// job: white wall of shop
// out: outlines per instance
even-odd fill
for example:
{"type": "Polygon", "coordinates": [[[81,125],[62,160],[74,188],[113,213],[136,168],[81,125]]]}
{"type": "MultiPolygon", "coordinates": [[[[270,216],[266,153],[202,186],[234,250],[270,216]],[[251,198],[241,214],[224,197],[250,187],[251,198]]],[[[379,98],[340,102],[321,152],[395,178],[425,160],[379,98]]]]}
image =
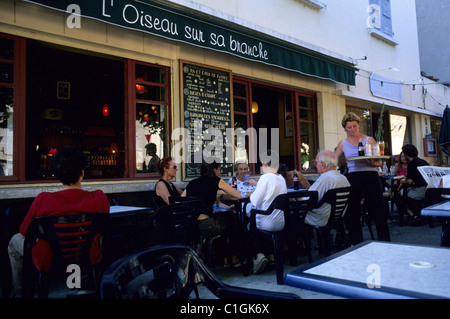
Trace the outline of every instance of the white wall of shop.
{"type": "Polygon", "coordinates": [[[168,0],[176,3],[243,25],[318,52],[340,59],[354,62],[359,70],[356,77],[356,86],[347,86],[334,83],[335,91],[329,95],[326,89],[319,89],[318,105],[320,140],[320,146],[328,148],[344,136],[339,123],[345,109],[345,100],[380,109],[384,102],[391,110],[408,114],[412,117],[412,123],[417,123],[412,127],[413,141],[421,141],[426,132],[425,128],[418,124],[431,117],[440,118],[444,108],[450,101],[450,91],[448,87],[437,85],[431,81],[421,77],[420,58],[415,0],[391,1],[393,37],[397,45],[390,44],[372,35],[369,30],[367,21],[369,14],[367,10],[369,5],[368,0],[245,0],[168,0]],[[392,101],[374,97],[370,92],[369,79],[370,73],[375,70],[380,75],[390,80],[401,82],[402,102],[392,101]],[[313,4],[319,4],[322,8],[315,8],[313,4]],[[388,70],[391,66],[398,70],[388,70]]]}
{"type": "MultiPolygon", "coordinates": [[[[175,111],[179,106],[179,71],[178,60],[182,59],[231,70],[235,74],[273,83],[314,91],[318,97],[319,147],[333,149],[345,135],[339,121],[345,113],[345,102],[351,98],[367,100],[371,106],[380,106],[384,100],[372,97],[369,89],[368,76],[371,71],[392,66],[401,71],[384,70],[380,72],[382,76],[399,81],[414,81],[420,79],[420,68],[415,5],[413,0],[392,1],[393,31],[398,45],[392,45],[370,35],[367,26],[367,12],[368,0],[321,0],[325,6],[321,9],[315,9],[304,3],[312,0],[174,0],[170,1],[268,34],[343,61],[356,63],[360,69],[356,78],[357,86],[350,86],[314,78],[256,63],[212,51],[170,41],[136,31],[132,31],[82,17],[80,29],[69,29],[66,24],[67,14],[19,0],[1,0],[0,5],[0,32],[31,38],[85,50],[169,66],[172,71],[172,104],[175,111]],[[368,60],[356,60],[366,56],[368,60]]],[[[402,86],[404,100],[400,103],[385,101],[411,114],[416,111],[423,112],[425,100],[426,116],[442,114],[443,105],[448,104],[450,95],[448,89],[431,85],[427,87],[429,94],[424,98],[420,85],[414,91],[408,86],[402,86]]],[[[178,127],[181,123],[180,112],[173,112],[172,127],[178,127]]],[[[420,140],[424,133],[418,126],[419,131],[414,131],[415,139],[420,140]]]]}

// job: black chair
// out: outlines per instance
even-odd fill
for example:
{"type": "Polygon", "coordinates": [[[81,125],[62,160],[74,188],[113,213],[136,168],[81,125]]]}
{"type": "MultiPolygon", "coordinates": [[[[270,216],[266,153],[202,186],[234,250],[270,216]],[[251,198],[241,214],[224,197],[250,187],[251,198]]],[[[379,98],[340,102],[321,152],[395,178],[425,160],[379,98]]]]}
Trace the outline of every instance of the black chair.
{"type": "MultiPolygon", "coordinates": [[[[212,248],[214,241],[218,240],[218,239],[222,238],[222,234],[217,235],[213,236],[202,236],[198,232],[198,242],[201,246],[200,251],[201,249],[201,255],[203,259],[210,268],[212,265],[212,248]]],[[[173,196],[169,197],[170,204],[177,203],[184,203],[194,207],[198,210],[199,214],[203,213],[207,214],[206,210],[207,210],[205,203],[200,199],[196,197],[188,196],[173,196]]],[[[228,214],[233,212],[222,212],[228,214]]],[[[214,213],[218,215],[223,213],[214,213]]]]}
{"type": "Polygon", "coordinates": [[[297,264],[297,257],[299,248],[297,243],[299,238],[301,239],[301,243],[306,252],[310,264],[313,260],[311,250],[310,236],[305,225],[305,218],[309,210],[313,208],[317,204],[318,196],[318,191],[301,191],[299,192],[287,192],[288,208],[285,214],[285,230],[287,242],[290,265],[295,267],[297,264]]]}
{"type": "Polygon", "coordinates": [[[147,249],[122,257],[109,266],[103,276],[101,283],[101,297],[107,299],[189,299],[193,290],[197,299],[201,298],[197,287],[202,284],[219,299],[300,299],[296,294],[273,292],[230,286],[223,283],[215,276],[193,250],[185,246],[179,245],[166,245],[147,249]]]}
{"type": "Polygon", "coordinates": [[[270,215],[276,209],[286,212],[288,207],[288,203],[287,194],[280,194],[274,199],[268,209],[263,211],[264,210],[251,209],[250,222],[250,232],[254,232],[258,231],[264,234],[271,236],[273,242],[277,284],[284,284],[283,256],[284,230],[273,232],[257,229],[256,220],[256,215],[260,214],[263,215],[270,215]]]}
{"type": "Polygon", "coordinates": [[[191,202],[185,201],[187,202],[179,202],[160,207],[155,213],[150,227],[152,231],[156,231],[159,233],[158,238],[155,238],[155,244],[183,244],[193,248],[198,241],[198,226],[197,221],[198,217],[201,212],[201,203],[192,201],[191,202]]]}
{"type": "Polygon", "coordinates": [[[319,202],[316,207],[320,207],[325,203],[331,204],[331,210],[329,219],[327,225],[322,227],[316,226],[311,226],[316,232],[320,252],[326,256],[330,256],[332,245],[331,230],[336,230],[336,239],[335,243],[339,242],[339,245],[343,248],[347,246],[347,238],[343,218],[346,211],[350,192],[350,186],[328,190],[319,202]]]}
{"type": "Polygon", "coordinates": [[[256,227],[256,214],[269,215],[276,209],[283,211],[285,218],[285,225],[290,222],[295,223],[301,222],[302,217],[303,221],[308,208],[313,206],[313,205],[317,200],[317,192],[313,191],[300,191],[302,192],[289,193],[278,195],[273,201],[267,210],[264,211],[255,209],[251,209],[250,224],[250,231],[258,231],[271,236],[273,242],[277,284],[284,284],[284,266],[283,249],[285,229],[275,232],[261,230],[256,227]]]}
{"type": "Polygon", "coordinates": [[[67,266],[73,264],[77,264],[80,268],[82,274],[91,269],[97,295],[99,295],[100,269],[99,267],[100,263],[95,264],[91,264],[90,255],[90,250],[93,243],[100,240],[100,236],[108,236],[110,217],[108,213],[79,213],[73,214],[37,217],[33,219],[29,226],[25,237],[24,246],[23,273],[23,295],[26,299],[34,297],[35,275],[37,271],[38,277],[38,294],[39,298],[48,298],[50,277],[51,273],[61,272],[66,273],[67,266]],[[32,249],[37,240],[44,240],[48,242],[51,249],[52,257],[51,271],[45,270],[38,271],[34,265],[32,255],[32,249]]]}
{"type": "MultiPolygon", "coordinates": [[[[423,206],[426,207],[439,203],[443,201],[449,200],[450,194],[450,188],[428,188],[425,193],[425,197],[423,206]]],[[[450,223],[450,218],[440,217],[439,218],[443,231],[441,237],[441,246],[450,247],[450,240],[447,235],[450,223]]],[[[433,216],[427,216],[427,220],[430,228],[434,228],[433,216]]]]}

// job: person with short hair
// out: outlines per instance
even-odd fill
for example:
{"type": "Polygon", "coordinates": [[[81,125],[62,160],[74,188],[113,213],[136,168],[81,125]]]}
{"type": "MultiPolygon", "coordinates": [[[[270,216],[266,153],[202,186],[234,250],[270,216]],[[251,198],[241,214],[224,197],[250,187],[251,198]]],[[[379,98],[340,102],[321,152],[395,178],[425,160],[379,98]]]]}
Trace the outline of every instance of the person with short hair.
{"type": "Polygon", "coordinates": [[[172,196],[181,196],[183,191],[177,186],[170,181],[176,176],[177,170],[177,166],[171,157],[165,157],[160,161],[159,171],[162,176],[160,180],[156,183],[155,187],[155,191],[157,196],[154,200],[159,207],[170,204],[169,197],[172,196]]]}
{"type": "MultiPolygon", "coordinates": [[[[259,179],[255,189],[250,198],[250,203],[247,207],[247,214],[249,217],[252,209],[267,210],[278,195],[287,193],[286,183],[283,177],[277,174],[278,164],[276,165],[269,163],[262,163],[261,170],[262,175],[259,179]]],[[[254,266],[253,273],[259,273],[263,272],[269,263],[274,263],[273,248],[272,241],[265,238],[256,233],[250,240],[251,250],[254,260],[253,262],[254,266]]],[[[257,229],[269,231],[279,231],[284,229],[285,220],[283,211],[276,209],[269,215],[256,214],[256,225],[257,229]]],[[[254,234],[256,232],[250,232],[254,234]]]]}
{"type": "Polygon", "coordinates": [[[417,167],[425,166],[429,166],[428,162],[418,157],[418,151],[416,147],[412,144],[405,144],[402,148],[403,153],[407,162],[408,162],[406,179],[401,179],[401,184],[407,187],[407,211],[410,217],[409,223],[412,225],[420,225],[420,209],[417,204],[416,199],[424,199],[427,186],[427,183],[419,171],[417,167]]]}
{"type": "MultiPolygon", "coordinates": [[[[337,170],[337,160],[334,152],[327,150],[323,150],[316,155],[315,165],[320,176],[308,189],[310,191],[318,191],[318,203],[320,201],[328,190],[350,186],[350,184],[346,177],[337,170]]],[[[315,208],[308,212],[305,218],[305,223],[312,225],[321,227],[327,225],[331,211],[331,204],[325,203],[319,207],[315,208]]]]}
{"type": "MultiPolygon", "coordinates": [[[[55,174],[62,183],[62,190],[55,192],[43,192],[38,195],[32,204],[20,227],[20,232],[14,235],[9,242],[8,250],[12,271],[12,279],[16,297],[21,297],[24,245],[24,241],[27,230],[32,220],[36,217],[80,213],[96,213],[104,212],[109,213],[110,209],[110,205],[107,197],[102,190],[86,191],[81,188],[81,183],[84,176],[84,170],[86,163],[86,158],[82,150],[76,147],[65,147],[57,152],[52,161],[52,167],[55,174]]],[[[43,240],[39,240],[33,250],[33,257],[36,267],[41,270],[48,270],[51,266],[51,251],[48,242],[43,240]]],[[[94,260],[94,264],[100,262],[102,258],[101,250],[98,242],[94,241],[91,251],[91,261],[94,260]]]]}
{"type": "MultiPolygon", "coordinates": [[[[236,179],[237,185],[236,189],[241,195],[243,197],[249,196],[254,190],[256,186],[257,183],[258,182],[252,179],[245,180],[245,176],[249,173],[249,168],[246,162],[241,161],[236,163],[234,166],[234,172],[236,179]]],[[[227,183],[231,185],[232,181],[232,178],[230,178],[227,183]]]]}

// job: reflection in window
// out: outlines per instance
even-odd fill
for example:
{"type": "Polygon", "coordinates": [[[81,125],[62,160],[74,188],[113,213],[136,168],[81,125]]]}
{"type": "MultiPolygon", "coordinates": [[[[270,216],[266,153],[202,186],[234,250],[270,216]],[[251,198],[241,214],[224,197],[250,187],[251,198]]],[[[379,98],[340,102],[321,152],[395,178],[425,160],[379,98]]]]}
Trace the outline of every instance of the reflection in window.
{"type": "MultiPolygon", "coordinates": [[[[235,134],[239,134],[242,136],[248,127],[247,99],[247,85],[235,82],[233,83],[234,109],[234,124],[235,134]]],[[[247,134],[245,137],[245,145],[243,145],[242,141],[235,136],[235,147],[234,162],[244,162],[248,163],[249,157],[248,158],[249,139],[247,134]]]]}
{"type": "Polygon", "coordinates": [[[168,119],[168,95],[169,89],[167,77],[168,73],[167,69],[163,68],[136,63],[135,65],[136,113],[136,173],[146,173],[159,174],[159,164],[162,158],[169,156],[167,127],[168,119]]]}
{"type": "Polygon", "coordinates": [[[300,142],[301,164],[301,169],[304,170],[314,169],[314,165],[313,165],[316,154],[317,148],[316,142],[315,113],[315,101],[313,97],[307,96],[300,96],[299,94],[298,99],[299,122],[300,126],[300,142]]]}
{"type": "Polygon", "coordinates": [[[13,105],[13,88],[0,86],[0,176],[13,176],[13,105]]]}
{"type": "Polygon", "coordinates": [[[142,173],[158,173],[159,163],[164,156],[165,146],[165,135],[166,131],[165,124],[166,113],[164,105],[140,103],[136,103],[136,156],[136,164],[137,172],[142,173]]]}
{"type": "Polygon", "coordinates": [[[390,125],[392,149],[392,154],[397,155],[401,153],[401,149],[407,139],[407,127],[408,129],[407,121],[407,117],[399,115],[390,114],[390,125]]]}

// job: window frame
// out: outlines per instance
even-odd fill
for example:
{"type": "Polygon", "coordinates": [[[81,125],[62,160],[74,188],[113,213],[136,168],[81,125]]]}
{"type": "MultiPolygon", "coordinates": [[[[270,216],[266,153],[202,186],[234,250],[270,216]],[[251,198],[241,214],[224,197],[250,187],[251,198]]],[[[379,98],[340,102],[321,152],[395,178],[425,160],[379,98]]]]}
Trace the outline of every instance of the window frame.
{"type": "Polygon", "coordinates": [[[166,131],[168,135],[166,138],[169,154],[164,154],[161,159],[165,156],[170,156],[172,123],[171,122],[172,115],[171,104],[171,94],[170,71],[170,67],[163,66],[134,60],[126,60],[124,69],[125,75],[125,82],[126,118],[126,126],[125,131],[126,137],[125,146],[125,150],[128,155],[125,160],[125,171],[128,171],[128,177],[135,179],[155,179],[161,176],[159,173],[138,173],[136,165],[136,102],[143,101],[166,106],[167,112],[166,126],[166,131]],[[138,80],[136,78],[136,65],[141,65],[151,67],[164,69],[166,70],[165,79],[165,84],[138,80]],[[163,87],[165,88],[165,101],[140,100],[136,98],[136,84],[163,87]]]}
{"type": "MultiPolygon", "coordinates": [[[[380,28],[374,27],[369,28],[370,34],[386,42],[391,45],[398,45],[399,43],[394,39],[393,24],[391,5],[391,0],[369,0],[369,9],[371,5],[377,5],[380,9],[380,28]]],[[[374,12],[370,11],[369,16],[374,12]]]]}
{"type": "MultiPolygon", "coordinates": [[[[303,170],[301,163],[301,154],[300,147],[301,143],[300,130],[300,114],[298,105],[299,101],[299,97],[313,98],[313,109],[314,140],[316,148],[313,152],[313,157],[317,156],[317,150],[319,147],[318,129],[317,104],[317,94],[313,92],[281,85],[277,85],[265,82],[253,80],[237,76],[233,76],[233,83],[237,83],[246,85],[247,103],[247,113],[248,121],[247,119],[248,128],[253,127],[253,115],[251,111],[252,95],[252,88],[253,84],[262,85],[268,87],[281,89],[293,95],[291,100],[294,120],[293,126],[294,132],[293,136],[294,156],[294,162],[299,171],[307,173],[315,173],[316,171],[315,166],[308,170],[303,170]]],[[[255,171],[256,165],[255,163],[249,163],[249,169],[253,174],[257,174],[255,171]]],[[[233,112],[236,114],[242,114],[242,112],[233,112]]],[[[311,121],[302,121],[306,123],[311,123],[311,121]]]]}
{"type": "Polygon", "coordinates": [[[13,129],[13,174],[9,176],[0,176],[0,182],[25,181],[25,142],[26,138],[25,129],[25,115],[26,83],[26,39],[24,38],[14,36],[0,33],[0,37],[14,40],[14,56],[13,60],[5,59],[0,58],[0,62],[13,63],[14,80],[13,83],[7,83],[1,82],[0,86],[5,87],[9,87],[13,89],[13,106],[14,110],[13,129]]]}

